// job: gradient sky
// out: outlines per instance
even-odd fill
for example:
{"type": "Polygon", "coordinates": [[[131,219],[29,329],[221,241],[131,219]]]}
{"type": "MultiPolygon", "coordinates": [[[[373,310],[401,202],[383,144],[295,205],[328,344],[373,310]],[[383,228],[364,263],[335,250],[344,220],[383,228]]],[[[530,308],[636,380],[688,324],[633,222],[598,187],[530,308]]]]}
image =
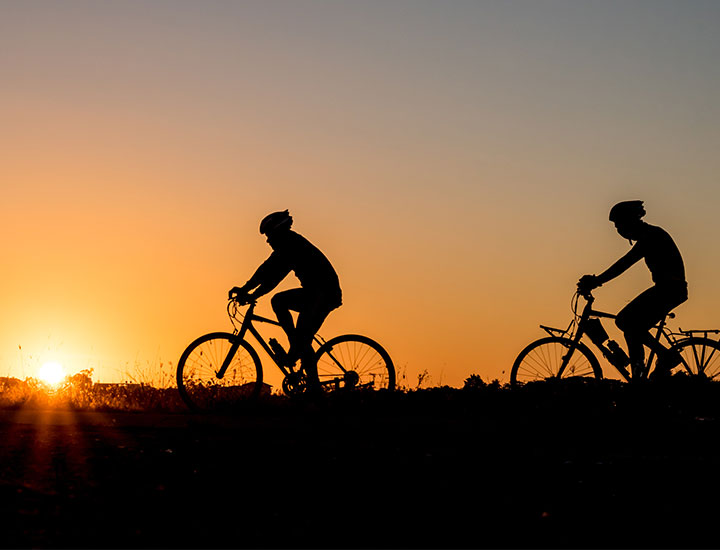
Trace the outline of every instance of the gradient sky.
{"type": "MultiPolygon", "coordinates": [[[[70,372],[94,367],[96,380],[168,380],[184,347],[200,333],[231,329],[224,312],[228,288],[245,282],[270,250],[256,229],[264,214],[289,207],[297,230],[319,246],[336,266],[344,293],[344,306],[329,317],[321,335],[361,332],[377,339],[389,350],[406,385],[414,387],[425,370],[433,383],[460,386],[471,373],[507,382],[512,361],[525,344],[543,334],[538,323],[566,327],[575,283],[583,273],[599,273],[629,248],[606,219],[616,200],[645,199],[649,221],[669,230],[685,257],[691,300],[678,309],[677,327],[720,327],[720,215],[720,2],[711,0],[289,1],[0,1],[0,234],[0,375],[31,376],[42,361],[61,361],[70,372]]],[[[596,292],[599,308],[615,311],[651,283],[642,264],[596,292]]],[[[280,288],[294,286],[292,275],[280,288]]]]}

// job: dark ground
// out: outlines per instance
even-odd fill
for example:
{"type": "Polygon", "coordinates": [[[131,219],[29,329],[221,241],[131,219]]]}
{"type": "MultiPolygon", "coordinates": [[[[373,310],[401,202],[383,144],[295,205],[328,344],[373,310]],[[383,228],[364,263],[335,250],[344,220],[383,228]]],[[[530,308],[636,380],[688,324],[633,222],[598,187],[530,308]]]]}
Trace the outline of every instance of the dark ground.
{"type": "Polygon", "coordinates": [[[3,547],[293,547],[436,547],[720,547],[720,385],[681,379],[668,386],[632,387],[615,383],[540,383],[513,390],[494,387],[461,390],[441,388],[391,395],[333,397],[322,406],[278,400],[229,417],[181,414],[16,410],[1,410],[0,495],[3,547]]]}

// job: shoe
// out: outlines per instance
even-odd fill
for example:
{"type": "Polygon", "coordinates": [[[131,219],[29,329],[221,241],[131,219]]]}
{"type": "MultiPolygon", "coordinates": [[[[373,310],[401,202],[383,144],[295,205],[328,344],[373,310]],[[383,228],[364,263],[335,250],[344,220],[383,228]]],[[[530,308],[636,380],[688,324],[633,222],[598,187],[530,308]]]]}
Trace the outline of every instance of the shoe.
{"type": "Polygon", "coordinates": [[[299,360],[298,356],[294,349],[290,345],[290,348],[285,356],[286,364],[287,368],[294,368],[297,364],[299,360]]]}
{"type": "Polygon", "coordinates": [[[679,351],[673,350],[667,350],[659,359],[659,364],[662,364],[664,368],[670,370],[681,363],[683,358],[679,351]]]}
{"type": "Polygon", "coordinates": [[[640,363],[631,363],[630,368],[631,366],[631,376],[632,380],[637,381],[643,378],[644,373],[645,369],[644,364],[640,363]]]}
{"type": "Polygon", "coordinates": [[[654,381],[670,379],[671,375],[671,369],[663,367],[661,364],[657,364],[654,369],[650,375],[649,378],[654,381]]]}
{"type": "Polygon", "coordinates": [[[651,379],[657,380],[658,379],[665,379],[671,376],[671,372],[674,367],[681,363],[682,357],[679,352],[672,350],[668,350],[658,358],[657,364],[651,375],[651,379]]]}

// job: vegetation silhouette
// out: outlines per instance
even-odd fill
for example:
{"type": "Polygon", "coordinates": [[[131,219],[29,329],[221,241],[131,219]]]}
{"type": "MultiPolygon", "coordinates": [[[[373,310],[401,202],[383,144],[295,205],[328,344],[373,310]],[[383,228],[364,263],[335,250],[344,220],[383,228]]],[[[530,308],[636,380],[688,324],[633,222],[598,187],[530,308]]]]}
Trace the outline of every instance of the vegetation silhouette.
{"type": "Polygon", "coordinates": [[[0,409],[0,455],[4,465],[0,488],[0,504],[5,520],[4,542],[9,547],[366,548],[717,547],[716,509],[706,498],[720,491],[720,479],[712,473],[720,467],[720,383],[675,373],[672,378],[635,386],[613,380],[557,379],[514,387],[469,376],[463,388],[438,387],[394,392],[330,393],[322,410],[284,396],[261,402],[251,415],[76,413],[74,422],[54,426],[51,415],[39,410],[37,423],[16,421],[17,410],[0,409]],[[239,496],[227,506],[227,493],[239,496]]]}

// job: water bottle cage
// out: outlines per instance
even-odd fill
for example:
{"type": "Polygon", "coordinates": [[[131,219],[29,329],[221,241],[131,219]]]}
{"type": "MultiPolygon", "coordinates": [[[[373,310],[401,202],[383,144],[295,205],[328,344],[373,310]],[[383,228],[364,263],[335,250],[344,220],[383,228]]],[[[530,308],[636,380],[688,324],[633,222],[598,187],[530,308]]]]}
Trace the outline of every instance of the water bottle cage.
{"type": "Polygon", "coordinates": [[[617,367],[623,367],[627,366],[630,362],[628,357],[624,350],[613,340],[609,340],[606,348],[603,349],[603,352],[607,358],[611,363],[617,367]]]}

